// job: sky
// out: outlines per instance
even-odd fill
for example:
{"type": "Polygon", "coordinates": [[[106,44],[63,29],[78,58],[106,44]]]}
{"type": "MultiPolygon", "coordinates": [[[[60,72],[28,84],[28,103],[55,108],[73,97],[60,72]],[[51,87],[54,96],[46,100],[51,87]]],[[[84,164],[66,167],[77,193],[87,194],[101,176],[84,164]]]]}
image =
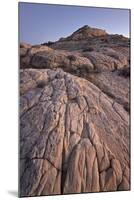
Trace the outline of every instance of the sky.
{"type": "Polygon", "coordinates": [[[68,36],[81,27],[85,25],[89,25],[91,27],[105,29],[108,33],[113,34],[121,34],[125,36],[129,37],[129,10],[127,9],[98,8],[94,7],[67,6],[59,5],[38,4],[36,3],[25,3],[21,2],[19,5],[19,34],[20,42],[24,42],[32,44],[39,44],[50,41],[55,41],[62,37],[66,37],[68,36]]]}

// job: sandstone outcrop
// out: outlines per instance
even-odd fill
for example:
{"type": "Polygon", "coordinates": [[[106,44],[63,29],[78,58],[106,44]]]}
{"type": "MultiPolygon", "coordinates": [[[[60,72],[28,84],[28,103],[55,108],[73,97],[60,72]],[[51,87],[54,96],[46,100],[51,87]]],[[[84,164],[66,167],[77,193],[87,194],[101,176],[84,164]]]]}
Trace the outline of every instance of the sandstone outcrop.
{"type": "Polygon", "coordinates": [[[23,68],[31,67],[32,68],[63,68],[64,71],[72,72],[72,69],[76,71],[82,68],[88,68],[89,71],[96,70],[102,71],[107,69],[108,70],[114,70],[122,68],[125,66],[129,67],[129,39],[119,35],[109,35],[101,30],[96,29],[85,26],[79,30],[75,32],[68,38],[68,37],[51,44],[40,45],[30,46],[25,44],[21,44],[20,53],[20,67],[23,68]],[[72,37],[78,36],[79,32],[84,35],[86,29],[89,35],[85,38],[76,40],[72,37]],[[88,36],[92,33],[92,37],[88,36]],[[97,30],[98,36],[96,33],[97,30]]]}
{"type": "Polygon", "coordinates": [[[85,192],[113,191],[122,189],[129,190],[129,135],[128,131],[129,127],[129,118],[128,114],[121,105],[111,99],[92,83],[85,80],[66,73],[61,70],[51,71],[53,70],[45,70],[39,71],[35,69],[27,69],[21,71],[21,78],[28,81],[22,84],[21,90],[22,94],[20,98],[21,103],[20,108],[21,125],[20,142],[20,162],[21,169],[20,178],[21,196],[28,196],[54,194],[76,193],[85,192]]]}
{"type": "Polygon", "coordinates": [[[83,40],[95,37],[105,36],[107,35],[106,31],[101,29],[89,27],[90,26],[86,25],[82,27],[76,31],[70,36],[66,38],[62,38],[58,41],[71,40],[75,40],[73,41],[77,40],[75,41],[79,40],[83,40]]]}
{"type": "Polygon", "coordinates": [[[108,35],[104,30],[92,29],[90,27],[84,26],[69,37],[60,40],[47,46],[47,44],[33,46],[20,44],[20,144],[20,197],[60,194],[107,191],[130,190],[130,147],[129,118],[129,82],[130,70],[129,48],[128,39],[124,37],[116,35],[108,35]],[[84,47],[84,40],[90,40],[91,46],[84,47]],[[77,47],[71,49],[73,42],[77,42],[78,46],[78,50],[77,47]],[[104,47],[105,42],[108,45],[104,47]],[[109,38],[109,43],[106,42],[109,38]],[[98,46],[95,41],[98,41],[98,46]],[[63,47],[65,43],[65,50],[63,47]]]}

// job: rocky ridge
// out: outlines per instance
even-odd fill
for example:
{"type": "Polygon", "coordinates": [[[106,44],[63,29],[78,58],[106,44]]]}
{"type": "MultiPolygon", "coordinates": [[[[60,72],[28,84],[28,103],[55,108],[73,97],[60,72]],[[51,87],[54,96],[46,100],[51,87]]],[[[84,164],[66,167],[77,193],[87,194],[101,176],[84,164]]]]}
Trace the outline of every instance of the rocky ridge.
{"type": "Polygon", "coordinates": [[[20,196],[32,196],[74,193],[107,191],[130,190],[130,180],[129,123],[129,71],[130,66],[129,49],[129,39],[119,35],[110,35],[102,30],[84,26],[70,36],[53,43],[32,46],[28,44],[21,44],[20,47],[20,143],[20,196]]]}

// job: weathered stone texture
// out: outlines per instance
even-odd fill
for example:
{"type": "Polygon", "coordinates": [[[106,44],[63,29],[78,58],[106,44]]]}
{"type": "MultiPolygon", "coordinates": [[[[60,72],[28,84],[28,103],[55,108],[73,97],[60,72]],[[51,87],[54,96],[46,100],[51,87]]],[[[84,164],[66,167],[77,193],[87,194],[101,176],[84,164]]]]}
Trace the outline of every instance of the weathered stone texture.
{"type": "Polygon", "coordinates": [[[25,76],[29,77],[28,82],[32,81],[36,84],[27,84],[27,88],[23,89],[23,93],[20,100],[21,104],[20,107],[21,113],[20,120],[20,147],[21,173],[20,180],[21,196],[28,196],[52,194],[89,192],[110,191],[114,191],[123,188],[124,190],[129,188],[129,174],[124,172],[125,167],[129,171],[129,144],[125,137],[129,137],[128,129],[129,123],[128,113],[120,104],[120,114],[113,106],[113,101],[108,96],[104,95],[102,91],[89,81],[82,79],[59,70],[52,71],[48,69],[40,71],[35,69],[26,69],[21,71],[21,75],[25,81],[25,76]],[[42,88],[38,88],[38,82],[42,77],[45,83],[42,88]]]}
{"type": "Polygon", "coordinates": [[[32,196],[75,193],[107,191],[130,190],[130,153],[129,144],[130,140],[129,125],[129,113],[130,109],[129,102],[130,61],[129,54],[129,39],[119,35],[109,35],[104,30],[96,29],[86,26],[84,26],[67,38],[63,38],[56,42],[43,45],[37,45],[33,46],[23,43],[20,46],[20,196],[32,196]]]}

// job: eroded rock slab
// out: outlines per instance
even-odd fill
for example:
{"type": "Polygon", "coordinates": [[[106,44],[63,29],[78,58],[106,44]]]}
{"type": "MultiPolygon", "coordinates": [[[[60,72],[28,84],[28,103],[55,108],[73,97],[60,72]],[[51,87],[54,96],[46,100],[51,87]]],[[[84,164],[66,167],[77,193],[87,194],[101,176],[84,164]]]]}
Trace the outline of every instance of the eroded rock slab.
{"type": "MultiPolygon", "coordinates": [[[[20,72],[20,121],[20,196],[27,196],[74,193],[108,191],[125,190],[129,190],[130,186],[130,181],[129,170],[130,166],[129,147],[129,113],[124,109],[123,105],[111,98],[92,82],[88,80],[67,73],[60,69],[50,70],[52,69],[22,69],[20,72]]],[[[117,92],[121,95],[120,91],[117,92]]]]}

